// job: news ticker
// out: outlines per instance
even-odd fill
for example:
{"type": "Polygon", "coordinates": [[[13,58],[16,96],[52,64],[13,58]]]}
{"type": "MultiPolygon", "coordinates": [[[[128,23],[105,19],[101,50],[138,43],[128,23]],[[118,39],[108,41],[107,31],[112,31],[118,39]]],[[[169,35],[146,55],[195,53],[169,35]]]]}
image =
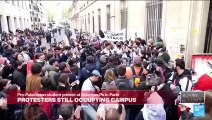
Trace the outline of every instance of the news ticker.
{"type": "MultiPolygon", "coordinates": [[[[149,91],[103,91],[99,92],[89,91],[9,91],[8,94],[8,104],[22,104],[35,103],[39,103],[44,102],[49,103],[49,102],[57,104],[64,103],[78,104],[81,103],[100,103],[113,104],[115,103],[128,104],[175,104],[175,101],[168,101],[164,100],[163,103],[158,102],[157,99],[161,96],[163,96],[163,99],[167,99],[170,94],[170,91],[157,91],[157,94],[153,94],[149,91]]],[[[204,103],[205,97],[205,96],[204,92],[181,92],[180,97],[180,103],[204,103]]]]}

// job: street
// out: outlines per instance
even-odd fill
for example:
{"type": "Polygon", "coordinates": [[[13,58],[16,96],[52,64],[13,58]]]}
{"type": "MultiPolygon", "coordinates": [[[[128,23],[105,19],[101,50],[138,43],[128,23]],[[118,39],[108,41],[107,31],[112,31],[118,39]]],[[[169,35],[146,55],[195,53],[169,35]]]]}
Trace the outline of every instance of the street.
{"type": "MultiPolygon", "coordinates": [[[[66,45],[70,46],[69,45],[68,39],[65,33],[65,29],[61,29],[61,33],[60,35],[58,31],[54,36],[54,38],[52,34],[51,44],[52,43],[54,43],[54,39],[56,39],[57,44],[58,43],[62,41],[63,39],[65,41],[66,45]]],[[[44,41],[42,41],[42,45],[47,47],[48,50],[50,48],[50,44],[48,44],[46,40],[44,41]]]]}

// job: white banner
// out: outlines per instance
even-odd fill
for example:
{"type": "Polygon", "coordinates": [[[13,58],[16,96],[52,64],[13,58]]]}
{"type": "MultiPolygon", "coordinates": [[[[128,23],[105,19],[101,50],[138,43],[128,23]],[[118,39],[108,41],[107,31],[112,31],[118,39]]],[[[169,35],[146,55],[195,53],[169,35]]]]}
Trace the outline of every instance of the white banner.
{"type": "Polygon", "coordinates": [[[126,38],[125,33],[125,29],[121,30],[120,32],[116,32],[106,31],[104,32],[105,38],[103,38],[103,40],[116,41],[125,41],[126,40],[125,36],[126,38]]]}

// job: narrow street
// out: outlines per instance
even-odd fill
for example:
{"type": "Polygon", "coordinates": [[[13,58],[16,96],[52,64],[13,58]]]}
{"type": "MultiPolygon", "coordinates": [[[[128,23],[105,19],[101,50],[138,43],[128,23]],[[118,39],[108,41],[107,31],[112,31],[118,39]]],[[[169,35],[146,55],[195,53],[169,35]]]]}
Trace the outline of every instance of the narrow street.
{"type": "MultiPolygon", "coordinates": [[[[66,35],[65,34],[65,29],[63,29],[62,28],[61,33],[60,35],[58,31],[54,36],[54,38],[52,35],[51,43],[54,43],[54,39],[56,38],[56,42],[58,43],[62,41],[63,39],[65,41],[68,46],[69,44],[68,39],[66,35]]],[[[42,45],[47,47],[48,49],[50,47],[50,43],[49,45],[45,40],[44,42],[43,40],[42,45]]]]}

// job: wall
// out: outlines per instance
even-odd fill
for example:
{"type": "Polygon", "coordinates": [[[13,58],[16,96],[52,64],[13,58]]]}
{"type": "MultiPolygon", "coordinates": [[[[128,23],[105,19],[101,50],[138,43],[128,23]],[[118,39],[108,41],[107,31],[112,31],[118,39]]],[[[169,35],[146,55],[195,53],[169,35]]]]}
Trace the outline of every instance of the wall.
{"type": "Polygon", "coordinates": [[[146,37],[145,33],[146,31],[146,5],[145,7],[146,2],[144,1],[131,1],[129,2],[128,0],[128,28],[127,30],[128,38],[135,39],[135,33],[137,33],[137,36],[145,39],[146,37]]]}
{"type": "MultiPolygon", "coordinates": [[[[21,6],[21,7],[16,6],[17,3],[15,1],[14,5],[15,4],[14,6],[10,0],[10,2],[6,2],[2,1],[0,3],[0,9],[1,7],[0,14],[2,16],[8,16],[13,20],[9,21],[10,26],[11,25],[13,26],[12,31],[15,32],[15,28],[16,30],[18,26],[18,29],[22,29],[22,30],[26,28],[30,28],[30,24],[31,24],[30,20],[30,16],[29,7],[28,9],[29,4],[25,5],[25,2],[24,4],[24,8],[22,8],[22,3],[19,0],[19,6],[21,6]],[[19,22],[20,21],[16,21],[14,20],[19,20],[20,17],[22,21],[19,22]],[[21,22],[22,22],[23,25],[20,25],[21,22]],[[25,23],[24,21],[25,19],[25,23]],[[19,19],[16,19],[17,18],[19,19]],[[30,22],[27,22],[28,21],[30,22]]],[[[9,29],[8,27],[8,29],[4,28],[2,29],[6,31],[7,33],[9,29]]]]}
{"type": "MultiPolygon", "coordinates": [[[[106,14],[107,16],[106,6],[110,4],[111,22],[111,31],[112,31],[116,32],[121,30],[121,20],[120,5],[120,1],[97,1],[91,2],[87,5],[87,3],[86,1],[78,1],[77,4],[78,8],[74,8],[71,14],[73,16],[75,11],[76,14],[77,9],[78,9],[85,4],[86,4],[86,6],[88,6],[81,10],[78,10],[79,14],[79,22],[75,22],[78,21],[75,19],[71,21],[73,27],[75,27],[79,26],[78,29],[80,29],[81,27],[81,25],[76,25],[76,23],[79,24],[81,23],[81,18],[83,18],[83,21],[86,14],[86,18],[87,30],[88,32],[93,33],[93,28],[92,11],[94,11],[94,18],[95,28],[94,32],[97,33],[98,33],[99,29],[98,20],[98,9],[101,9],[101,30],[106,31],[107,27],[107,21],[106,14]],[[88,21],[88,13],[90,13],[90,30],[89,32],[88,21]]],[[[145,38],[145,31],[146,26],[145,25],[146,19],[144,19],[146,15],[145,1],[128,1],[127,4],[128,8],[128,12],[127,35],[128,40],[129,38],[134,39],[136,32],[138,37],[145,38]]],[[[82,29],[84,32],[85,30],[85,23],[82,23],[82,29]]]]}
{"type": "Polygon", "coordinates": [[[185,45],[187,41],[187,37],[189,25],[189,21],[190,7],[191,1],[164,1],[164,5],[163,10],[164,15],[162,19],[164,21],[162,26],[164,27],[162,33],[162,38],[164,39],[166,46],[169,51],[168,51],[171,56],[171,58],[176,59],[177,55],[180,51],[180,44],[185,45]]]}
{"type": "Polygon", "coordinates": [[[177,57],[177,55],[180,51],[180,44],[185,45],[186,49],[186,63],[187,67],[191,67],[191,58],[192,54],[198,53],[202,53],[203,51],[204,45],[205,35],[207,20],[207,16],[209,9],[209,1],[164,1],[163,13],[162,34],[161,36],[164,40],[167,47],[168,51],[171,56],[172,60],[175,60],[177,57]]]}

